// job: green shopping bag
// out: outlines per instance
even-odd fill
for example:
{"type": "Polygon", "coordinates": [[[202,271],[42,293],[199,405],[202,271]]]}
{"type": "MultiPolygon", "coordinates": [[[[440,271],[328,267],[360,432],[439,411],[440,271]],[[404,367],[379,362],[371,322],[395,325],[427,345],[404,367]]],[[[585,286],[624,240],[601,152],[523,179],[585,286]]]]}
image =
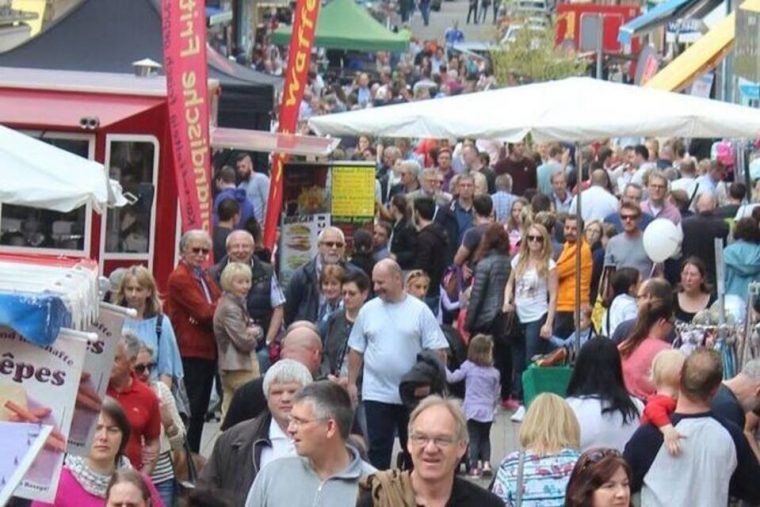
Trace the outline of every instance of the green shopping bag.
{"type": "Polygon", "coordinates": [[[540,367],[533,364],[523,372],[522,379],[524,406],[528,408],[530,404],[539,394],[549,392],[565,397],[567,389],[572,372],[572,368],[569,366],[540,367]]]}

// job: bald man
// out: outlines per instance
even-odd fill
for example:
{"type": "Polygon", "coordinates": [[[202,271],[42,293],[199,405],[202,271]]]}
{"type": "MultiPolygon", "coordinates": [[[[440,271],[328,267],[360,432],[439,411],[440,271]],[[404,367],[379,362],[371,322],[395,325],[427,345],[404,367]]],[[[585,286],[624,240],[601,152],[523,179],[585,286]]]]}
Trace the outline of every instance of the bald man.
{"type": "Polygon", "coordinates": [[[681,223],[683,234],[682,250],[684,259],[694,256],[702,260],[706,266],[707,282],[715,287],[715,259],[714,238],[721,238],[725,245],[729,232],[729,227],[725,220],[716,213],[717,202],[713,193],[705,192],[698,195],[695,206],[697,214],[687,218],[681,223]]]}
{"type": "MultiPolygon", "coordinates": [[[[591,174],[591,186],[581,193],[581,211],[584,224],[594,220],[602,221],[609,215],[617,212],[618,208],[618,201],[613,194],[610,193],[607,188],[609,181],[608,176],[604,169],[596,169],[591,174]]],[[[577,206],[577,196],[574,197],[570,206],[570,214],[576,214],[577,206]]]]}
{"type": "MultiPolygon", "coordinates": [[[[294,359],[307,367],[314,378],[318,377],[322,356],[322,342],[315,326],[309,321],[297,321],[289,326],[288,331],[282,341],[281,359],[294,359]]],[[[240,422],[256,417],[267,408],[267,403],[263,389],[263,376],[241,385],[236,391],[221,426],[222,432],[240,422]]]]}
{"type": "Polygon", "coordinates": [[[402,377],[414,366],[418,352],[428,349],[437,350],[444,354],[448,344],[433,314],[424,302],[406,293],[404,288],[402,270],[393,259],[383,259],[374,266],[372,279],[376,298],[366,303],[359,312],[349,338],[349,393],[357,400],[357,380],[361,369],[363,371],[362,400],[365,410],[370,447],[369,454],[370,462],[377,468],[383,470],[390,468],[394,437],[397,432],[403,449],[406,449],[408,414],[399,396],[399,385],[402,377]]]}

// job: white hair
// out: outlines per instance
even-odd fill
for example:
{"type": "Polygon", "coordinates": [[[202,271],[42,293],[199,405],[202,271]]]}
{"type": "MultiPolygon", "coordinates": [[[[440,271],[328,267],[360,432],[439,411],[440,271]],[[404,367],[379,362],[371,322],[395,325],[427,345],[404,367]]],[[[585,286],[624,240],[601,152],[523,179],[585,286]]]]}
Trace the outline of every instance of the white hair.
{"type": "Polygon", "coordinates": [[[276,383],[280,384],[287,383],[299,383],[302,387],[313,383],[313,377],[306,366],[299,362],[291,359],[281,359],[269,368],[264,376],[263,385],[264,394],[267,400],[269,399],[270,388],[272,384],[276,383]]]}

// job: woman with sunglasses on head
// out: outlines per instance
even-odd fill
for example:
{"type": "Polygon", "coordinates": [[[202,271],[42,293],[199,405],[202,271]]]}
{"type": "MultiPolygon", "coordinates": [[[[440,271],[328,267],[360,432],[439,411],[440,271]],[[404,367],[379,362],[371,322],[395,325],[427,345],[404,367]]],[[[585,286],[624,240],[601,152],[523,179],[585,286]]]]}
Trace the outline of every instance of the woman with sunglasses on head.
{"type": "Polygon", "coordinates": [[[652,300],[640,306],[636,324],[628,337],[618,346],[622,359],[623,376],[629,393],[643,400],[656,393],[655,388],[650,380],[650,370],[655,357],[660,351],[672,348],[667,339],[673,328],[672,300],[652,300]]]}
{"type": "Polygon", "coordinates": [[[125,319],[123,330],[131,331],[154,352],[153,361],[157,366],[151,370],[151,380],[160,380],[171,388],[174,382],[183,378],[184,374],[178,346],[171,320],[161,312],[161,305],[158,295],[158,289],[154,277],[146,267],[140,265],[136,265],[125,269],[113,297],[114,304],[134,309],[137,313],[137,317],[125,319]]]}
{"type": "Polygon", "coordinates": [[[584,452],[578,460],[570,478],[565,499],[565,507],[632,507],[630,485],[632,476],[630,468],[618,450],[612,449],[595,448],[584,452]]]}
{"type": "MultiPolygon", "coordinates": [[[[31,507],[103,507],[106,503],[108,486],[112,478],[119,470],[132,469],[132,465],[126,456],[125,451],[131,430],[130,424],[124,411],[117,401],[108,397],[103,401],[96,425],[89,451],[86,456],[66,455],[60,477],[55,499],[51,504],[36,501],[31,503],[31,507]]],[[[146,480],[152,507],[163,507],[164,503],[150,480],[146,480]]]]}
{"type": "MultiPolygon", "coordinates": [[[[549,340],[552,336],[554,317],[556,309],[558,281],[555,261],[551,258],[552,246],[548,232],[545,227],[539,224],[532,224],[527,227],[520,246],[520,251],[511,261],[511,272],[505,288],[503,309],[504,313],[515,311],[520,325],[521,336],[514,337],[512,354],[515,379],[513,391],[516,400],[522,399],[522,389],[521,376],[534,356],[547,353],[549,349],[549,340]]],[[[514,417],[518,421],[522,411],[518,409],[514,417]]]]}
{"type": "Polygon", "coordinates": [[[143,343],[140,348],[133,369],[138,380],[151,387],[158,399],[161,419],[161,430],[159,454],[155,467],[150,475],[152,481],[159,493],[165,505],[170,506],[174,505],[175,481],[175,475],[172,460],[172,451],[183,448],[185,433],[185,427],[177,409],[173,395],[163,382],[151,380],[151,371],[157,366],[153,360],[153,351],[143,343]]]}

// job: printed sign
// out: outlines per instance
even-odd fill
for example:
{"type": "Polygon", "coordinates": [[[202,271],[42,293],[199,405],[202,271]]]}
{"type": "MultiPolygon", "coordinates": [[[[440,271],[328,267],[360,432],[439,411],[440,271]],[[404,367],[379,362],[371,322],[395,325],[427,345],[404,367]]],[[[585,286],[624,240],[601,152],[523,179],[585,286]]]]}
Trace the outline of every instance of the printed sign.
{"type": "Polygon", "coordinates": [[[295,270],[307,263],[316,256],[318,249],[318,234],[331,223],[329,214],[316,214],[291,217],[286,217],[282,227],[280,253],[281,251],[281,259],[280,282],[285,286],[295,270]]]}
{"type": "Polygon", "coordinates": [[[351,222],[354,217],[366,217],[370,218],[374,216],[375,198],[375,166],[347,165],[336,165],[331,168],[332,198],[332,204],[331,213],[335,222],[351,222]]]}
{"type": "Polygon", "coordinates": [[[116,346],[125,317],[123,313],[118,313],[101,306],[98,321],[89,327],[88,331],[96,333],[98,337],[97,342],[88,343],[82,375],[68,441],[67,452],[78,455],[86,455],[89,449],[100,409],[101,402],[105,396],[116,351],[116,346]]]}
{"type": "Polygon", "coordinates": [[[53,429],[44,446],[14,494],[23,498],[51,503],[55,497],[78,393],[87,344],[85,340],[62,332],[53,344],[43,348],[30,343],[9,328],[1,328],[0,333],[0,421],[25,422],[50,425],[53,429]]]}
{"type": "Polygon", "coordinates": [[[6,505],[37,456],[41,451],[52,430],[52,426],[34,423],[0,422],[0,445],[4,451],[0,455],[0,505],[6,505]]]}

